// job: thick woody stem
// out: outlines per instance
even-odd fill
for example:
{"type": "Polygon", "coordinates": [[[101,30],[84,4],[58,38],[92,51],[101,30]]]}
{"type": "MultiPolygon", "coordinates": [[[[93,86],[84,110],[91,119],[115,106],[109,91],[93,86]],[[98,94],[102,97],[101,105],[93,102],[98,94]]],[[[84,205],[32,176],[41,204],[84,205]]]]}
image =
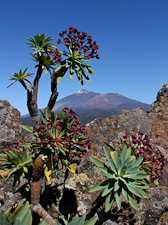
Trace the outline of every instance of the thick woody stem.
{"type": "Polygon", "coordinates": [[[42,154],[40,155],[39,155],[36,159],[33,164],[33,170],[32,174],[33,180],[31,183],[31,203],[34,205],[39,204],[40,200],[41,186],[41,175],[44,168],[44,163],[47,156],[45,156],[42,154]]]}
{"type": "Polygon", "coordinates": [[[11,198],[4,203],[4,204],[0,209],[0,210],[4,210],[2,211],[6,212],[8,208],[12,207],[22,199],[22,194],[20,192],[16,192],[12,197],[13,198],[11,198]]]}
{"type": "Polygon", "coordinates": [[[27,90],[28,90],[28,88],[25,82],[22,80],[21,83],[23,87],[27,90]]]}
{"type": "Polygon", "coordinates": [[[54,225],[55,223],[54,219],[50,216],[46,210],[39,204],[36,205],[31,207],[31,210],[36,213],[41,217],[39,218],[43,218],[49,225],[54,225]]]}
{"type": "Polygon", "coordinates": [[[27,87],[27,105],[30,115],[32,118],[34,122],[34,126],[36,124],[35,122],[36,120],[40,120],[40,117],[38,109],[37,100],[38,86],[39,82],[42,72],[42,57],[39,57],[39,64],[36,76],[34,80],[34,81],[28,89],[27,87]]]}
{"type": "Polygon", "coordinates": [[[48,105],[50,109],[51,111],[54,106],[56,102],[57,96],[58,98],[57,85],[57,76],[59,72],[59,71],[55,73],[54,71],[51,77],[51,95],[49,100],[48,105]]]}

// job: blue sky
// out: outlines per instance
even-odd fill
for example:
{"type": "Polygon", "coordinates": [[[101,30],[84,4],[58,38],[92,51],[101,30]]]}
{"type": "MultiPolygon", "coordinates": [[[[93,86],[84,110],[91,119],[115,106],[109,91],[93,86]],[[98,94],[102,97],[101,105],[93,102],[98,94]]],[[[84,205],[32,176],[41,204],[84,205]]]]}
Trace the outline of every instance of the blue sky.
{"type": "MultiPolygon", "coordinates": [[[[1,2],[0,13],[0,17],[1,37],[0,35],[1,55],[0,86],[0,99],[7,100],[20,111],[22,115],[28,113],[26,102],[26,92],[20,84],[16,83],[9,88],[5,88],[12,82],[8,80],[13,73],[28,67],[28,73],[36,73],[35,65],[31,58],[29,46],[25,44],[30,36],[44,33],[48,36],[53,36],[55,44],[59,37],[58,33],[72,26],[76,27],[79,31],[87,31],[99,45],[99,50],[100,60],[93,59],[91,66],[95,73],[95,76],[90,75],[92,85],[86,81],[82,87],[76,77],[71,81],[68,74],[68,72],[58,86],[59,96],[58,100],[66,96],[74,93],[83,88],[103,94],[108,93],[118,93],[132,99],[151,104],[155,100],[158,91],[168,79],[168,0],[162,0],[87,0],[83,1],[77,0],[46,0],[48,1],[40,0],[22,0],[11,1],[7,0],[1,2]]],[[[38,104],[39,108],[44,108],[47,104],[50,94],[50,76],[43,74],[40,84],[38,99],[38,104]]],[[[58,46],[61,51],[61,45],[58,46]]]]}

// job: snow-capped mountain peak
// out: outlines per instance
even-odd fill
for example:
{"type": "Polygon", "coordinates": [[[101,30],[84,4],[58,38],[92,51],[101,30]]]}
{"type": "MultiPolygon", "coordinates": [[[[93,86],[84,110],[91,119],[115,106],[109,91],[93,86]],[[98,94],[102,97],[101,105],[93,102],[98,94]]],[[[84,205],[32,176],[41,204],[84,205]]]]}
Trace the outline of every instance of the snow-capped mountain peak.
{"type": "Polygon", "coordinates": [[[85,94],[90,92],[85,89],[82,89],[77,92],[76,93],[77,95],[84,94],[85,92],[85,94]]]}

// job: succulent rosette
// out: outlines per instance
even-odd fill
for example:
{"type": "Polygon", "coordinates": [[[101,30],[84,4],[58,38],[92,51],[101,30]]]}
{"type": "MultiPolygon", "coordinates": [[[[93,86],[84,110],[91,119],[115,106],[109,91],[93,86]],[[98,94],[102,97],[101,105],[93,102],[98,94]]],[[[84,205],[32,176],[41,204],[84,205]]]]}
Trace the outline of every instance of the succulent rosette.
{"type": "Polygon", "coordinates": [[[98,59],[100,58],[97,52],[99,48],[99,47],[96,42],[97,41],[92,41],[92,37],[87,34],[87,32],[82,32],[78,31],[78,29],[71,26],[68,31],[66,30],[63,31],[59,33],[60,38],[58,39],[57,43],[59,44],[61,43],[65,45],[68,51],[61,51],[57,49],[58,52],[68,58],[64,60],[59,64],[55,70],[55,72],[62,70],[62,71],[57,78],[57,83],[59,83],[68,69],[68,67],[70,72],[69,75],[72,80],[74,77],[74,72],[76,72],[77,77],[81,84],[83,85],[83,77],[89,81],[91,83],[90,79],[87,74],[87,72],[93,75],[94,75],[94,73],[90,65],[86,64],[86,62],[90,62],[92,58],[96,58],[98,59]]]}
{"type": "Polygon", "coordinates": [[[93,156],[91,158],[92,162],[102,171],[107,179],[97,184],[90,189],[89,192],[93,192],[98,191],[104,189],[101,195],[103,197],[105,197],[105,209],[107,213],[109,211],[115,199],[118,209],[121,210],[121,203],[123,200],[122,195],[130,205],[136,209],[138,209],[137,202],[138,204],[141,198],[150,198],[146,190],[150,187],[146,184],[145,179],[149,176],[146,172],[142,170],[141,165],[143,158],[136,159],[135,155],[131,155],[131,148],[125,144],[122,144],[121,149],[121,154],[119,154],[111,144],[106,143],[110,149],[110,152],[107,148],[103,147],[109,166],[106,166],[106,164],[98,158],[93,156]]]}
{"type": "MultiPolygon", "coordinates": [[[[77,115],[75,111],[71,109],[65,108],[55,116],[54,112],[51,112],[49,108],[47,107],[44,113],[42,111],[42,121],[36,121],[37,125],[33,129],[29,127],[33,133],[36,137],[38,143],[32,143],[31,146],[33,148],[38,148],[40,154],[44,154],[48,156],[48,160],[46,170],[51,170],[52,164],[57,176],[58,174],[58,165],[59,161],[73,172],[75,172],[76,168],[73,164],[75,163],[78,165],[80,164],[81,160],[87,151],[87,150],[91,148],[90,141],[91,143],[91,139],[87,137],[86,125],[81,125],[78,119],[77,115]]],[[[23,125],[22,127],[26,129],[23,125]]]]}
{"type": "Polygon", "coordinates": [[[35,155],[33,154],[30,155],[30,153],[20,148],[20,145],[18,141],[16,141],[13,146],[9,146],[9,148],[5,151],[2,152],[4,153],[0,153],[0,158],[3,162],[0,166],[0,177],[2,177],[5,179],[9,179],[13,174],[14,176],[13,187],[16,183],[16,185],[21,182],[28,172],[29,165],[35,155]]]}
{"type": "Polygon", "coordinates": [[[149,135],[145,135],[142,133],[137,134],[139,135],[126,136],[128,135],[123,136],[124,142],[128,144],[126,145],[129,145],[132,150],[132,151],[136,157],[136,158],[140,158],[140,157],[144,158],[143,162],[142,163],[143,168],[149,175],[150,173],[150,181],[152,182],[161,183],[163,177],[166,161],[163,153],[158,149],[153,148],[152,146],[151,139],[147,136],[149,135]]]}

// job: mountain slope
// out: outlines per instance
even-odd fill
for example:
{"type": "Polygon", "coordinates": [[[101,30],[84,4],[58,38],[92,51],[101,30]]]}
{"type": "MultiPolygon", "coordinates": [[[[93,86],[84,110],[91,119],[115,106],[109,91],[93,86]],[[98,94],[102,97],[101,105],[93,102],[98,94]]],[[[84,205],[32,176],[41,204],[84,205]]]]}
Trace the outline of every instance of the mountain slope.
{"type": "MultiPolygon", "coordinates": [[[[81,89],[81,90],[58,101],[55,105],[53,109],[53,110],[56,114],[60,111],[65,107],[71,108],[77,112],[79,119],[82,123],[86,123],[90,122],[96,118],[101,117],[99,118],[104,118],[119,114],[124,110],[128,110],[133,109],[139,107],[143,108],[146,112],[150,107],[151,106],[148,104],[142,103],[138,101],[127,98],[126,97],[116,93],[112,93],[102,94],[88,91],[85,89],[81,89]]],[[[22,116],[22,123],[25,125],[29,125],[33,124],[30,117],[29,114],[22,116]]],[[[43,108],[42,111],[44,110],[43,108]]]]}
{"type": "Polygon", "coordinates": [[[85,104],[89,104],[90,101],[95,97],[100,95],[99,93],[91,92],[90,92],[85,89],[82,89],[74,94],[68,96],[58,101],[55,105],[53,109],[53,111],[62,110],[64,107],[73,108],[77,106],[80,106],[85,104]]]}
{"type": "Polygon", "coordinates": [[[126,109],[131,109],[135,108],[140,107],[146,110],[150,108],[149,104],[142,103],[138,101],[127,98],[126,97],[116,93],[101,94],[93,92],[90,92],[85,89],[82,89],[76,93],[66,97],[62,99],[57,102],[53,109],[53,111],[61,110],[65,107],[72,108],[77,109],[75,108],[95,109],[103,109],[101,108],[108,109],[112,108],[115,109],[121,109],[119,110],[126,109]]]}

